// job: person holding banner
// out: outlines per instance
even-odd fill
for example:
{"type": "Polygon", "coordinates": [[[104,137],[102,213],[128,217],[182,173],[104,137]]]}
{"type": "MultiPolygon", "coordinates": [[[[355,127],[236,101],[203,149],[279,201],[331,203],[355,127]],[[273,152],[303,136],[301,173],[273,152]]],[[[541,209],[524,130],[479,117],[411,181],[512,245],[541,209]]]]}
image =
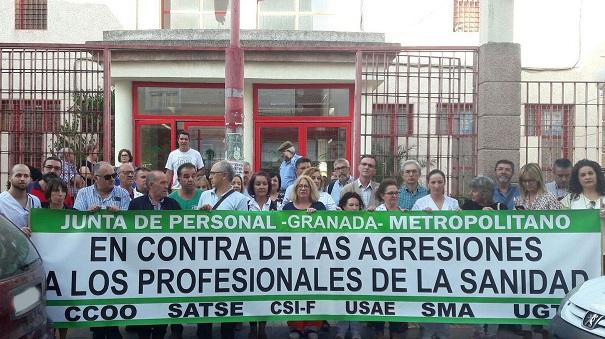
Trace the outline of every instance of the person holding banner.
{"type": "Polygon", "coordinates": [[[316,185],[310,177],[305,175],[301,175],[294,181],[294,188],[289,198],[290,202],[283,206],[283,210],[305,210],[310,213],[311,213],[317,210],[326,210],[325,205],[319,201],[320,195],[316,185]]]}
{"type": "Polygon", "coordinates": [[[562,208],[561,203],[556,198],[556,197],[547,191],[544,182],[541,170],[539,165],[535,163],[528,163],[522,167],[519,173],[520,191],[519,203],[525,210],[557,210],[562,208]]]}
{"type": "MultiPolygon", "coordinates": [[[[42,208],[55,209],[74,209],[65,205],[64,199],[68,191],[68,186],[64,181],[59,178],[54,178],[47,181],[45,193],[46,201],[45,203],[42,203],[42,208]]],[[[67,334],[68,328],[57,328],[59,331],[59,339],[65,339],[67,334]]]]}
{"type": "MultiPolygon", "coordinates": [[[[156,211],[163,210],[179,210],[181,209],[177,201],[167,196],[169,183],[167,175],[160,171],[155,170],[148,173],[146,180],[146,184],[148,188],[148,194],[136,198],[131,201],[129,205],[129,210],[152,210],[156,211]]],[[[153,324],[155,325],[139,325],[135,327],[138,334],[139,339],[163,339],[167,331],[167,325],[153,324]]],[[[171,326],[173,336],[182,337],[183,325],[176,324],[171,326]]]]}
{"type": "MultiPolygon", "coordinates": [[[[600,217],[605,219],[605,177],[598,163],[587,159],[584,159],[577,162],[574,166],[571,173],[569,184],[569,194],[560,201],[565,209],[600,209],[600,217]]],[[[602,253],[603,256],[603,266],[605,263],[605,248],[602,253]]],[[[601,231],[602,236],[605,237],[605,232],[601,231]]],[[[605,265],[602,271],[605,271],[605,265]]]]}
{"type": "MultiPolygon", "coordinates": [[[[343,195],[338,204],[339,209],[343,211],[360,211],[364,210],[363,200],[360,195],[354,192],[348,192],[343,195]]],[[[336,325],[337,335],[336,333],[335,339],[345,339],[347,330],[350,330],[351,334],[351,339],[361,339],[361,323],[356,321],[338,321],[336,325]]],[[[382,329],[384,328],[383,323],[379,323],[382,329]]]]}
{"type": "Polygon", "coordinates": [[[253,174],[249,181],[247,189],[248,194],[251,198],[249,201],[249,211],[267,211],[278,210],[278,206],[277,201],[271,200],[269,193],[274,187],[267,173],[263,171],[253,174]]]}
{"type": "MultiPolygon", "coordinates": [[[[106,162],[98,162],[93,165],[93,172],[95,180],[95,184],[87,187],[80,190],[75,200],[74,208],[80,211],[84,211],[97,212],[103,209],[112,212],[123,210],[127,210],[130,202],[130,197],[127,191],[119,187],[114,185],[116,176],[114,167],[110,164],[106,162]]],[[[92,327],[93,339],[121,339],[122,336],[117,326],[110,326],[106,327],[92,327]]]]}
{"type": "MultiPolygon", "coordinates": [[[[460,210],[458,200],[445,195],[446,176],[440,169],[435,169],[427,174],[427,182],[430,194],[419,199],[413,205],[412,210],[422,210],[430,212],[436,210],[442,211],[453,210],[460,210]]],[[[450,334],[449,324],[426,323],[421,325],[423,339],[428,339],[434,336],[441,338],[448,338],[450,334]]]]}
{"type": "MultiPolygon", "coordinates": [[[[248,204],[249,198],[241,193],[234,190],[231,184],[235,175],[235,171],[229,161],[223,160],[213,164],[210,173],[210,180],[213,188],[203,192],[198,203],[198,208],[205,211],[219,210],[248,211],[248,204]]],[[[197,334],[199,339],[212,339],[212,323],[199,323],[197,326],[197,334]]],[[[235,339],[235,323],[221,323],[221,339],[235,339]]]]}
{"type": "MultiPolygon", "coordinates": [[[[321,202],[319,200],[320,195],[316,186],[312,179],[308,176],[303,174],[296,179],[293,184],[293,189],[289,198],[290,202],[283,206],[283,210],[303,210],[312,213],[318,210],[326,210],[325,205],[321,202]]],[[[289,338],[296,339],[303,337],[305,334],[307,339],[318,339],[318,333],[323,324],[323,321],[288,321],[288,325],[290,329],[290,333],[289,338]]]]}
{"type": "Polygon", "coordinates": [[[569,187],[570,193],[561,200],[563,207],[569,209],[592,209],[601,208],[605,203],[605,176],[601,171],[598,163],[584,158],[576,163],[571,172],[569,187]]]}
{"type": "Polygon", "coordinates": [[[460,209],[465,210],[508,210],[507,206],[502,203],[493,201],[493,192],[496,187],[495,183],[491,178],[484,176],[477,176],[471,180],[470,185],[471,192],[470,193],[470,199],[466,200],[460,209]]]}
{"type": "Polygon", "coordinates": [[[440,169],[433,169],[427,176],[427,181],[430,194],[419,199],[413,204],[412,210],[422,210],[426,211],[441,210],[441,211],[448,210],[460,210],[458,200],[445,195],[445,188],[446,180],[445,175],[440,169]]]}

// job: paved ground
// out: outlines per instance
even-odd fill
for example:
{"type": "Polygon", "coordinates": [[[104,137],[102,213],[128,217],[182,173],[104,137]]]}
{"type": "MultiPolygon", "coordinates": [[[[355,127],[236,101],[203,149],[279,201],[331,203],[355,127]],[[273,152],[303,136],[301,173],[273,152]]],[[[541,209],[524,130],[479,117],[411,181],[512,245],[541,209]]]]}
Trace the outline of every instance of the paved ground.
{"type": "MultiPolygon", "coordinates": [[[[497,326],[488,326],[488,334],[482,338],[491,339],[546,339],[547,337],[540,334],[534,333],[527,331],[522,335],[518,335],[503,331],[497,332],[497,326]]],[[[288,330],[285,323],[273,322],[275,323],[268,323],[266,330],[269,339],[288,339],[288,330]]],[[[447,339],[467,339],[474,338],[473,333],[476,327],[472,325],[451,325],[451,336],[447,339]]],[[[91,337],[89,329],[73,329],[68,331],[67,338],[74,339],[87,339],[91,337]]],[[[421,338],[418,324],[410,324],[410,329],[408,332],[406,339],[412,339],[421,338]]],[[[195,330],[195,326],[186,325],[184,333],[184,339],[196,339],[195,330]]],[[[328,331],[324,331],[320,333],[319,339],[332,339],[336,333],[333,327],[328,331]]],[[[248,335],[249,329],[247,325],[243,325],[241,330],[237,334],[236,339],[248,339],[248,335]]],[[[122,328],[120,329],[125,339],[137,339],[137,334],[127,332],[122,328]]],[[[374,337],[367,328],[364,327],[365,331],[362,335],[364,339],[370,339],[374,337]]],[[[215,325],[214,335],[215,339],[219,339],[219,330],[217,325],[215,325]]],[[[170,339],[170,333],[165,338],[170,339]]]]}

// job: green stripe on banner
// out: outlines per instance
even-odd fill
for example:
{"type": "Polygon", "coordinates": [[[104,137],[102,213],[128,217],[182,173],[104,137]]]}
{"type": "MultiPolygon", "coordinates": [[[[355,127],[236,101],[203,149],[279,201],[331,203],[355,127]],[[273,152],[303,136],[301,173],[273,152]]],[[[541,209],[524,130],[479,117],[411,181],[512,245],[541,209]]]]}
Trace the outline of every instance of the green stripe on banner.
{"type": "Polygon", "coordinates": [[[146,298],[93,299],[59,300],[47,300],[47,306],[73,306],[96,305],[140,304],[161,303],[184,303],[207,302],[257,301],[273,301],[296,300],[328,300],[333,301],[352,300],[365,301],[363,300],[382,301],[419,302],[449,302],[472,303],[523,303],[536,304],[540,303],[547,304],[558,304],[561,298],[533,298],[497,297],[444,297],[422,296],[391,296],[369,295],[278,295],[262,296],[256,295],[254,296],[224,296],[202,297],[170,297],[146,298]]]}
{"type": "MultiPolygon", "coordinates": [[[[550,320],[538,319],[512,319],[490,318],[449,318],[427,317],[404,317],[382,316],[361,316],[349,315],[345,316],[323,315],[301,315],[297,316],[237,316],[225,318],[176,318],[154,319],[138,319],[128,320],[127,325],[179,324],[215,323],[220,322],[225,322],[226,318],[230,322],[282,321],[299,320],[336,320],[359,321],[396,322],[422,322],[441,323],[472,324],[513,324],[536,325],[545,325],[549,324],[550,320]]],[[[53,322],[54,328],[76,328],[85,327],[124,326],[124,320],[116,321],[53,322]]]]}
{"type": "Polygon", "coordinates": [[[33,209],[30,214],[32,231],[40,233],[230,233],[342,233],[445,233],[449,234],[488,233],[494,234],[513,233],[593,233],[600,232],[600,219],[597,210],[523,211],[466,211],[434,212],[415,211],[397,212],[317,212],[310,214],[299,212],[169,211],[137,211],[109,213],[103,212],[83,212],[63,210],[33,209]]]}

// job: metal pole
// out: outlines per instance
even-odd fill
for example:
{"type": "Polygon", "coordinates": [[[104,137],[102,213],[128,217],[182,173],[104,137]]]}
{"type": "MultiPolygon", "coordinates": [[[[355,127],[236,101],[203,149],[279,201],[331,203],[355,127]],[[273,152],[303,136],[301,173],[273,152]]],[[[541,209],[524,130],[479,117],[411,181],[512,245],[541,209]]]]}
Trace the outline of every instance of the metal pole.
{"type": "Polygon", "coordinates": [[[111,50],[106,48],[103,52],[103,66],[104,100],[103,123],[103,160],[114,164],[112,157],[112,144],[111,109],[112,104],[111,99],[111,73],[110,69],[111,65],[111,50]]]}
{"type": "MultiPolygon", "coordinates": [[[[231,23],[230,46],[225,51],[225,102],[226,152],[225,159],[232,162],[243,160],[243,111],[244,63],[244,53],[240,43],[240,0],[231,0],[231,23]]],[[[241,169],[236,168],[236,172],[241,169]]]]}

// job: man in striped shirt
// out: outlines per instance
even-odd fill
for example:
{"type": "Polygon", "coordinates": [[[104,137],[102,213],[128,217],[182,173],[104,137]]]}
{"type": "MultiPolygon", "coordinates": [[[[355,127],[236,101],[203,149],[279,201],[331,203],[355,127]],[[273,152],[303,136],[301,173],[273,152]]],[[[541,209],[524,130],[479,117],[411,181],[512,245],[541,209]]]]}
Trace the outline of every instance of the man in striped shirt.
{"type": "Polygon", "coordinates": [[[74,208],[81,211],[97,211],[104,209],[111,211],[127,210],[131,199],[128,192],[124,189],[114,185],[116,174],[113,166],[106,162],[98,162],[93,167],[94,180],[95,184],[81,189],[78,194],[75,201],[74,208]]]}

